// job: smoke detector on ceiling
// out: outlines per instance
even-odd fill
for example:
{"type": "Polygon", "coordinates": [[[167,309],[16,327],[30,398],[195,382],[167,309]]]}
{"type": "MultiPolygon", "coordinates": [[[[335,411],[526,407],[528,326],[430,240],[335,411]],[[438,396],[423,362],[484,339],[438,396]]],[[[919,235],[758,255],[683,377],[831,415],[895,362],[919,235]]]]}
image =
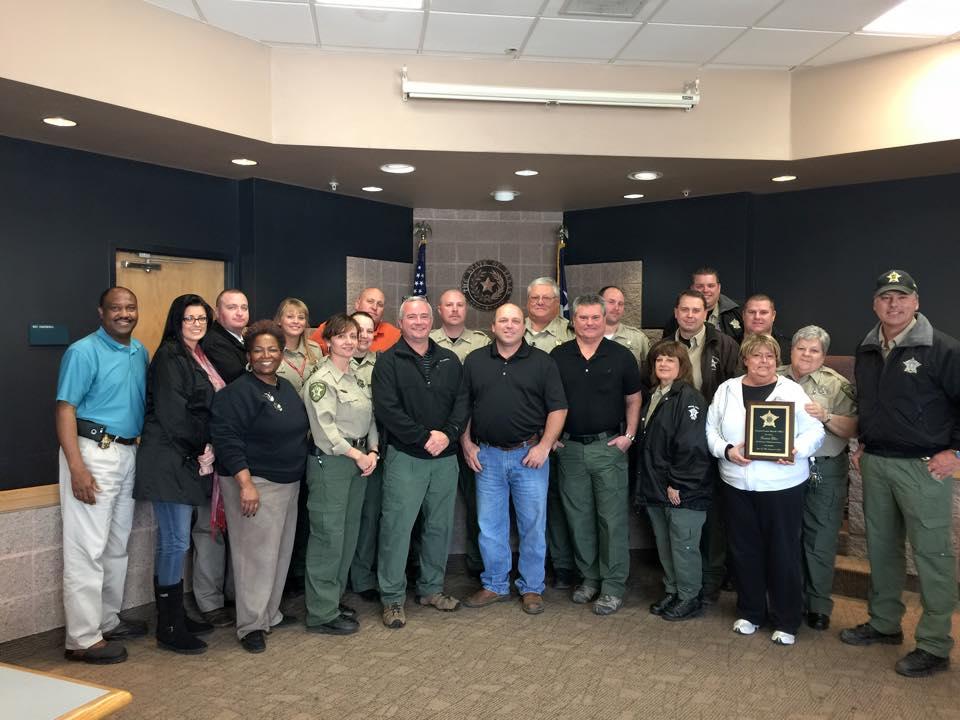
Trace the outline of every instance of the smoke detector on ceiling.
{"type": "Polygon", "coordinates": [[[637,15],[648,0],[566,0],[558,12],[559,16],[599,18],[611,18],[632,19],[637,15]]]}

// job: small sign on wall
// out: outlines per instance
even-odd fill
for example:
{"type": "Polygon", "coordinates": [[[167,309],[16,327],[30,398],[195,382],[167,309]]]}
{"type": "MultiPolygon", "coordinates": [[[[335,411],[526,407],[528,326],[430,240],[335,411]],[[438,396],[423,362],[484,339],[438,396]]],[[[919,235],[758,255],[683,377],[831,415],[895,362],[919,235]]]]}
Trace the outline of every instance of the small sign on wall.
{"type": "Polygon", "coordinates": [[[28,342],[30,346],[65,346],[69,344],[69,334],[66,326],[62,325],[39,323],[31,323],[28,329],[28,342]]]}

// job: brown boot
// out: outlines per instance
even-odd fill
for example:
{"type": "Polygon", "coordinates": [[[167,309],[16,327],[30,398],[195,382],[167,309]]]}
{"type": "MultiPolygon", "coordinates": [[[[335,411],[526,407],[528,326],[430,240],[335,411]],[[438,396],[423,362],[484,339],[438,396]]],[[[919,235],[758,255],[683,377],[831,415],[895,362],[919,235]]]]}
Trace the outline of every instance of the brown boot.
{"type": "Polygon", "coordinates": [[[484,588],[482,588],[463,601],[463,606],[471,608],[481,608],[499,602],[509,601],[511,597],[509,593],[501,595],[484,588]]]}

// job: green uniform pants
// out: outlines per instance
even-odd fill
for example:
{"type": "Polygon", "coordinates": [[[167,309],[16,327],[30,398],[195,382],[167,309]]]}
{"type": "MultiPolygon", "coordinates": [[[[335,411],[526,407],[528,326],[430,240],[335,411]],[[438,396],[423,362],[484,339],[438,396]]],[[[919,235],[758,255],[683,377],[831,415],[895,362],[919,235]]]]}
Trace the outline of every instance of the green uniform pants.
{"type": "Polygon", "coordinates": [[[558,468],[559,462],[554,452],[551,456],[547,498],[546,541],[550,560],[555,572],[559,570],[573,572],[575,566],[571,536],[559,488],[558,468]]]}
{"type": "Polygon", "coordinates": [[[353,591],[357,593],[377,588],[376,566],[381,505],[383,472],[382,465],[378,463],[377,467],[372,474],[368,477],[362,505],[357,543],[356,549],[350,569],[350,584],[353,591]]]}
{"type": "Polygon", "coordinates": [[[604,440],[586,444],[565,439],[565,447],[557,449],[559,489],[572,541],[575,561],[584,585],[599,588],[601,593],[619,597],[624,595],[629,568],[628,515],[628,457],[615,446],[608,446],[604,440]]]}
{"type": "Polygon", "coordinates": [[[458,478],[458,485],[463,501],[465,509],[465,543],[464,547],[467,567],[470,572],[481,573],[484,567],[478,544],[479,530],[477,511],[476,482],[475,473],[467,464],[461,450],[458,454],[459,473],[458,478]]]}
{"type": "Polygon", "coordinates": [[[360,476],[356,463],[346,456],[325,455],[319,458],[311,456],[307,461],[308,508],[310,531],[306,555],[305,600],[307,614],[306,625],[318,625],[332,621],[340,615],[339,604],[344,590],[358,535],[361,509],[367,479],[360,476]]]}
{"type": "Polygon", "coordinates": [[[384,473],[378,559],[378,577],[382,604],[404,603],[406,587],[405,569],[412,529],[422,508],[423,513],[419,555],[419,574],[416,590],[418,595],[425,596],[442,591],[452,531],[458,471],[456,455],[427,459],[416,458],[388,446],[384,473]]]}
{"type": "Polygon", "coordinates": [[[677,594],[681,600],[693,599],[699,595],[702,585],[702,563],[699,542],[706,515],[706,511],[669,506],[647,506],[646,510],[654,531],[659,558],[664,571],[664,587],[667,594],[677,594]]]}
{"type": "Polygon", "coordinates": [[[805,490],[802,526],[802,544],[804,579],[804,590],[806,611],[830,616],[833,607],[832,592],[838,538],[847,497],[849,462],[848,452],[844,451],[835,457],[815,459],[817,473],[813,474],[805,490]]]}
{"type": "Polygon", "coordinates": [[[910,541],[918,574],[923,612],[915,633],[917,647],[939,657],[948,657],[953,644],[951,636],[951,620],[957,597],[956,562],[951,533],[953,479],[937,480],[931,476],[923,460],[890,458],[865,453],[861,458],[868,557],[871,568],[871,584],[869,596],[870,624],[881,633],[894,633],[900,630],[904,607],[901,597],[905,579],[905,537],[910,541]]]}

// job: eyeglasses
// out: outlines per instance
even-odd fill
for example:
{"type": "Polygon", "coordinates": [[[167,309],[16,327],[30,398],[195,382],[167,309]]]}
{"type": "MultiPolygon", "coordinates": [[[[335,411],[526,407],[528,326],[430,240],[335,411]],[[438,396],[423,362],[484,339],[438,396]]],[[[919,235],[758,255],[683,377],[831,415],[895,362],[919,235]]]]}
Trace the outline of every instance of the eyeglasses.
{"type": "Polygon", "coordinates": [[[557,298],[555,295],[533,295],[529,296],[529,300],[535,303],[544,302],[544,303],[549,302],[557,298]]]}
{"type": "Polygon", "coordinates": [[[185,324],[191,324],[204,325],[208,322],[208,318],[205,316],[187,316],[182,318],[182,322],[185,324]]]}

